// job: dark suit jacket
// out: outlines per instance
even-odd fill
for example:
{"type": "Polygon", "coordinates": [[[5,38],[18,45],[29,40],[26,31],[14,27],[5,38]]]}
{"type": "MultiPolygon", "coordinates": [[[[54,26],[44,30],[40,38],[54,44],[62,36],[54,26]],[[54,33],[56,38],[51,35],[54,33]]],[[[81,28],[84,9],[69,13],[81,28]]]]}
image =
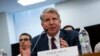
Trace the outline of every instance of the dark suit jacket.
{"type": "MultiPolygon", "coordinates": [[[[32,52],[31,56],[37,56],[37,52],[40,51],[49,50],[48,42],[48,38],[46,33],[45,33],[41,35],[39,35],[33,38],[32,43],[32,50],[35,44],[37,45],[35,47],[33,51],[32,52]],[[39,40],[37,44],[36,43],[38,39],[39,39],[39,40]],[[39,37],[40,37],[41,38],[39,38],[39,37]]],[[[80,48],[81,48],[80,45],[78,37],[78,33],[75,31],[70,31],[60,30],[60,36],[58,37],[62,38],[66,41],[67,41],[69,46],[73,46],[78,45],[79,51],[81,51],[80,48]]]]}

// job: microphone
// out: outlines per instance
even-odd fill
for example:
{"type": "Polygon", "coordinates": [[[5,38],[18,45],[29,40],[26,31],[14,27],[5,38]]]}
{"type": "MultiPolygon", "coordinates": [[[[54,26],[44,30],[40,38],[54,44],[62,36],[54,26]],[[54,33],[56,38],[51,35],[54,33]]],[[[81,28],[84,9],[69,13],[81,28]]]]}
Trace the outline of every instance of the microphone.
{"type": "Polygon", "coordinates": [[[32,48],[31,55],[34,50],[41,37],[43,34],[47,32],[47,29],[44,29],[46,30],[42,32],[34,45],[34,47],[32,48]]]}

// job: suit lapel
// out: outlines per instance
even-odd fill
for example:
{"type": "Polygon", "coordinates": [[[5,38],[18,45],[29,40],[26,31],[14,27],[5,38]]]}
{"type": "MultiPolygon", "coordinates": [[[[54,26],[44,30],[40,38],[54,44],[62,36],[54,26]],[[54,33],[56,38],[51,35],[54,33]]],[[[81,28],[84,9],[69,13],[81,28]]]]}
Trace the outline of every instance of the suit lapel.
{"type": "Polygon", "coordinates": [[[44,34],[41,39],[41,45],[40,43],[41,51],[44,50],[49,50],[48,42],[48,38],[46,34],[44,34]]]}

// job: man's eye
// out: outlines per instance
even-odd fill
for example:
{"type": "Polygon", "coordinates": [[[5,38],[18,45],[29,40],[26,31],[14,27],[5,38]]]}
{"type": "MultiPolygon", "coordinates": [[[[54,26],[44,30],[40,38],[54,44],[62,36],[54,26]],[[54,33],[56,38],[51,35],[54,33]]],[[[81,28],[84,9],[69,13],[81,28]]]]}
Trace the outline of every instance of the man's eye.
{"type": "Polygon", "coordinates": [[[22,40],[23,39],[18,40],[21,42],[22,40]]]}
{"type": "Polygon", "coordinates": [[[53,18],[53,20],[57,20],[57,18],[53,18]]]}
{"type": "Polygon", "coordinates": [[[45,20],[46,22],[50,20],[48,19],[45,20]]]}

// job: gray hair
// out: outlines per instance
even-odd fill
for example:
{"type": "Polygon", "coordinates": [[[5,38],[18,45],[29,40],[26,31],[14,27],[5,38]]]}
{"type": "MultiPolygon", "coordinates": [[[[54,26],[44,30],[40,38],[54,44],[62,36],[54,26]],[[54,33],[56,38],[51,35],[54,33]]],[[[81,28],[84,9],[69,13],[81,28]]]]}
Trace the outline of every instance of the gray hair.
{"type": "Polygon", "coordinates": [[[43,21],[43,17],[45,13],[53,13],[57,14],[57,15],[59,18],[60,20],[60,16],[58,12],[55,8],[46,8],[42,13],[40,16],[40,20],[43,21]]]}

